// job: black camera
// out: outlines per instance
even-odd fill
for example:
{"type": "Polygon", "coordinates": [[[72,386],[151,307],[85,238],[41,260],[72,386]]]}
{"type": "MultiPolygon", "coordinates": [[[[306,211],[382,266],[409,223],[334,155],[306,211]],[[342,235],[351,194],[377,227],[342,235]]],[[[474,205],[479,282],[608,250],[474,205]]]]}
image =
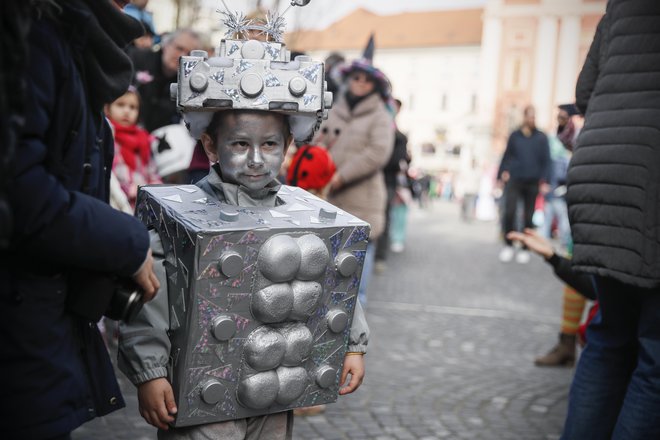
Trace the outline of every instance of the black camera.
{"type": "Polygon", "coordinates": [[[119,321],[130,322],[139,312],[143,305],[143,293],[139,287],[133,280],[100,274],[88,273],[77,273],[72,275],[69,294],[67,299],[69,311],[96,323],[103,316],[119,321]]]}

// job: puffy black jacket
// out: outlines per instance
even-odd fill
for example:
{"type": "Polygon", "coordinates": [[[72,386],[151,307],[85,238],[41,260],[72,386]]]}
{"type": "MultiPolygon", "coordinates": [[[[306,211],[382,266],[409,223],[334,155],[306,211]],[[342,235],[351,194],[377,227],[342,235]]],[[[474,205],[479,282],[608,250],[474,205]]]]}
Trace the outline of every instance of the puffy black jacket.
{"type": "MultiPolygon", "coordinates": [[[[9,249],[0,251],[0,418],[0,439],[38,439],[55,437],[71,431],[88,419],[122,407],[123,403],[108,355],[95,323],[73,316],[66,307],[67,296],[73,294],[72,273],[84,271],[98,271],[130,276],[138,269],[146,256],[149,244],[147,231],[137,219],[112,209],[107,203],[109,173],[112,165],[113,142],[100,108],[91,109],[83,89],[80,70],[74,61],[88,42],[91,29],[90,11],[64,6],[63,25],[45,16],[33,21],[29,37],[29,57],[26,75],[27,91],[25,123],[16,152],[8,194],[14,216],[14,228],[9,249]]],[[[77,292],[94,296],[94,291],[77,292]]]]}
{"type": "Polygon", "coordinates": [[[577,84],[576,94],[578,106],[585,116],[585,125],[579,137],[569,169],[567,199],[574,242],[573,264],[576,269],[613,278],[625,283],[646,288],[660,288],[660,2],[653,0],[610,0],[606,13],[600,23],[577,84]]]}

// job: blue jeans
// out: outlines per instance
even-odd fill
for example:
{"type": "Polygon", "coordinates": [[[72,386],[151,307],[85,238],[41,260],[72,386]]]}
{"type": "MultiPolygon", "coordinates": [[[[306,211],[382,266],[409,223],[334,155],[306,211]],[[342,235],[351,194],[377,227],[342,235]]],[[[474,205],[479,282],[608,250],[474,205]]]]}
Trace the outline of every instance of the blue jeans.
{"type": "Polygon", "coordinates": [[[596,283],[600,309],[587,331],[587,344],[580,358],[570,392],[568,413],[562,439],[616,439],[624,440],[660,439],[660,289],[651,290],[637,288],[607,278],[597,277],[596,283]]]}
{"type": "Polygon", "coordinates": [[[544,211],[544,222],[542,230],[543,237],[551,238],[551,230],[554,218],[557,218],[557,228],[560,241],[562,245],[565,249],[569,249],[571,242],[571,233],[567,209],[567,205],[565,199],[561,197],[554,197],[545,200],[544,211]]]}
{"type": "Polygon", "coordinates": [[[358,292],[358,298],[362,306],[366,306],[367,300],[367,291],[371,276],[373,271],[376,249],[375,250],[377,240],[373,241],[370,240],[368,244],[359,287],[358,292]]]}

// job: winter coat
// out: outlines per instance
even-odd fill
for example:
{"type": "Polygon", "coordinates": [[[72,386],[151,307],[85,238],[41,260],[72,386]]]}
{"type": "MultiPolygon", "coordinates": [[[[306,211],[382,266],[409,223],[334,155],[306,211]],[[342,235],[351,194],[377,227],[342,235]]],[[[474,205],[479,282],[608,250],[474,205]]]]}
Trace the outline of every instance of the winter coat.
{"type": "Polygon", "coordinates": [[[652,0],[610,0],[606,13],[599,25],[578,80],[576,91],[577,105],[585,116],[585,124],[579,136],[569,169],[567,199],[574,243],[573,264],[576,269],[613,278],[621,282],[645,288],[660,288],[660,3],[652,0]]]}
{"type": "Polygon", "coordinates": [[[336,165],[337,171],[343,182],[343,186],[336,192],[330,194],[327,201],[371,224],[371,240],[377,239],[383,232],[385,224],[385,211],[387,200],[387,194],[382,170],[387,163],[393,150],[395,129],[392,117],[386,109],[380,95],[373,94],[360,102],[351,110],[344,96],[342,94],[331,110],[328,120],[324,122],[318,135],[316,141],[326,145],[336,165]]]}
{"type": "Polygon", "coordinates": [[[34,19],[29,37],[29,57],[26,78],[27,85],[26,120],[16,153],[9,194],[15,225],[9,249],[0,252],[0,439],[38,439],[55,437],[69,432],[91,418],[108,413],[124,405],[104,343],[95,324],[70,313],[65,305],[72,294],[91,294],[95,292],[73,292],[72,279],[77,272],[105,272],[128,276],[136,272],[145,259],[149,247],[147,231],[137,219],[114,210],[106,203],[113,151],[112,139],[100,106],[92,113],[83,90],[80,72],[74,60],[84,48],[93,22],[90,10],[65,6],[66,26],[58,26],[51,18],[34,19]]]}
{"type": "Polygon", "coordinates": [[[547,136],[539,130],[534,129],[529,137],[525,136],[521,129],[513,132],[508,139],[507,146],[502,158],[498,173],[498,178],[501,178],[503,171],[509,172],[511,181],[519,181],[534,182],[543,181],[548,182],[551,177],[551,169],[550,150],[547,136]]]}

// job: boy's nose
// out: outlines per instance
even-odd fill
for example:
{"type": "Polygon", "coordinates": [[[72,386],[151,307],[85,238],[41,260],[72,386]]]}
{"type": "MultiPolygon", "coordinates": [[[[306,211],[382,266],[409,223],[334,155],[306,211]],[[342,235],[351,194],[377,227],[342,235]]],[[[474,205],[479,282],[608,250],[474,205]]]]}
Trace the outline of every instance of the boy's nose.
{"type": "Polygon", "coordinates": [[[253,168],[263,166],[264,162],[262,154],[260,147],[253,147],[250,151],[248,159],[248,167],[253,168]]]}

